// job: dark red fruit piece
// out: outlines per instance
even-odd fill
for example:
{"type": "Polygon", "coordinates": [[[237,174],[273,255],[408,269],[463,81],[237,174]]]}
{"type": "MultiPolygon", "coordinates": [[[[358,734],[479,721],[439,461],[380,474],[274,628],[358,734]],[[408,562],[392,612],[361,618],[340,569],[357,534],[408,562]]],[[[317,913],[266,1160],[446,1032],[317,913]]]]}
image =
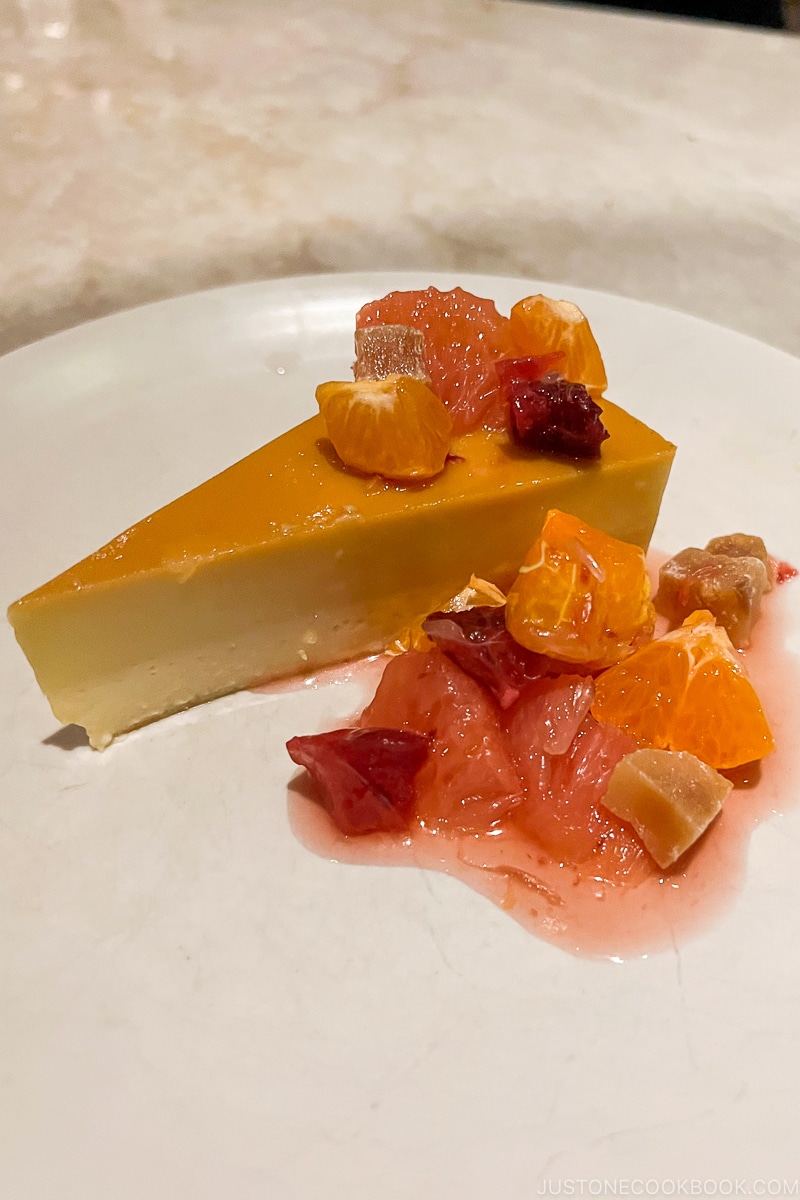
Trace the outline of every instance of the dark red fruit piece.
{"type": "Polygon", "coordinates": [[[533,451],[560,454],[575,458],[595,458],[599,456],[601,444],[609,435],[602,422],[602,410],[582,384],[573,383],[553,373],[540,378],[530,378],[539,368],[531,365],[529,359],[505,361],[497,364],[503,394],[509,405],[511,431],[516,441],[533,451]]]}
{"type": "Polygon", "coordinates": [[[779,561],[775,563],[775,576],[777,584],[782,584],[793,578],[797,577],[798,573],[797,569],[787,562],[783,561],[779,561]]]}
{"type": "Polygon", "coordinates": [[[350,836],[382,831],[401,831],[408,828],[414,811],[415,777],[430,755],[430,738],[412,731],[383,728],[368,729],[343,729],[317,735],[293,737],[286,745],[293,762],[307,770],[320,789],[322,804],[340,831],[350,836]]]}
{"type": "Polygon", "coordinates": [[[549,665],[548,659],[521,646],[512,638],[505,625],[505,609],[501,607],[478,606],[462,612],[434,612],[423,621],[423,630],[457,666],[483,686],[504,710],[509,708],[518,698],[525,684],[544,675],[549,665]]]}

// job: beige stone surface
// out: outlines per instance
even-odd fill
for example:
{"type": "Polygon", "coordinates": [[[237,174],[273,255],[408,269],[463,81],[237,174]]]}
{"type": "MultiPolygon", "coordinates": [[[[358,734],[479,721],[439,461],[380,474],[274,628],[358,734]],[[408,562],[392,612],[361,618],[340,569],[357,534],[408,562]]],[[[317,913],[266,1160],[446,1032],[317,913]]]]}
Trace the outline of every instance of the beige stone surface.
{"type": "Polygon", "coordinates": [[[428,267],[526,274],[601,288],[691,311],[800,353],[800,38],[627,14],[492,0],[338,0],[0,0],[0,348],[5,350],[99,314],[200,288],[273,275],[350,269],[428,267]]]}

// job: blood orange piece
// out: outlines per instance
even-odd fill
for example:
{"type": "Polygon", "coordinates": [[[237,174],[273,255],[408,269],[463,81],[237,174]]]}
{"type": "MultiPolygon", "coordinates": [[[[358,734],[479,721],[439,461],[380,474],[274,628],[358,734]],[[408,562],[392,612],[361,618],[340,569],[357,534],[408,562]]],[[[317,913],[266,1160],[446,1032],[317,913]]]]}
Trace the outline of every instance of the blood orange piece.
{"type": "Polygon", "coordinates": [[[417,777],[416,815],[427,825],[472,830],[486,830],[521,799],[522,786],[507,748],[497,709],[484,691],[437,648],[425,653],[410,651],[389,661],[373,700],[361,716],[360,725],[365,728],[383,727],[389,724],[432,737],[432,755],[417,777]]]}
{"type": "Polygon", "coordinates": [[[407,828],[413,815],[415,792],[415,778],[430,754],[430,740],[417,733],[391,728],[343,729],[317,735],[294,737],[286,744],[289,755],[295,763],[306,768],[319,788],[323,805],[339,829],[348,836],[380,831],[399,831],[407,828]]]}
{"type": "Polygon", "coordinates": [[[525,684],[542,676],[550,664],[547,659],[526,649],[515,642],[506,629],[503,607],[478,606],[459,612],[434,612],[421,623],[424,633],[450,658],[472,678],[481,683],[503,709],[509,708],[518,698],[525,684]]]}
{"type": "Polygon", "coordinates": [[[447,293],[430,288],[418,291],[393,292],[381,299],[365,305],[356,316],[356,328],[374,325],[409,325],[425,335],[425,362],[432,389],[446,405],[453,419],[454,433],[460,434],[489,423],[490,427],[503,427],[506,423],[499,383],[494,364],[498,359],[514,357],[516,352],[509,320],[498,312],[493,301],[475,296],[458,287],[447,293]]]}

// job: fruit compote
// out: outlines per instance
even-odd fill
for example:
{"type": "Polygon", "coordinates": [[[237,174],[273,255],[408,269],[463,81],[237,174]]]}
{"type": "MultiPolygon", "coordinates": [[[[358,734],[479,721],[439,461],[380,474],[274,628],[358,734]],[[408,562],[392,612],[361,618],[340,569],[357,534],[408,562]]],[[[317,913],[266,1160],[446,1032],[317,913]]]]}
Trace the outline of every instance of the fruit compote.
{"type": "Polygon", "coordinates": [[[420,767],[419,743],[414,743],[414,813],[404,828],[356,835],[343,833],[319,802],[320,793],[307,776],[296,780],[290,791],[291,824],[303,844],[322,856],[349,863],[417,866],[453,874],[488,898],[537,935],[574,953],[619,957],[671,947],[710,922],[735,897],[743,877],[749,833],[779,803],[785,804],[800,782],[791,746],[800,668],[785,651],[779,594],[767,597],[751,648],[739,653],[769,718],[777,749],[762,761],[725,773],[734,785],[719,816],[693,847],[668,869],[657,867],[632,828],[605,808],[601,800],[614,766],[637,745],[626,733],[593,719],[594,675],[525,651],[492,657],[485,647],[502,639],[496,609],[474,608],[460,623],[450,614],[437,614],[424,623],[436,644],[426,652],[412,651],[387,659],[375,696],[354,724],[363,730],[408,729],[429,740],[430,750],[420,767]],[[485,630],[471,664],[465,647],[476,627],[485,630]],[[509,695],[508,679],[517,696],[503,707],[509,695]],[[500,661],[499,675],[486,666],[500,661]]]}
{"type": "MultiPolygon", "coordinates": [[[[327,857],[349,862],[412,865],[447,872],[467,882],[537,934],[573,952],[619,957],[669,947],[712,917],[735,892],[743,871],[747,835],[779,797],[792,794],[791,708],[800,672],[785,653],[771,588],[793,576],[793,568],[771,561],[760,538],[734,533],[662,563],[654,608],[644,553],[569,514],[552,510],[506,598],[491,583],[474,579],[445,609],[421,617],[398,638],[371,701],[349,729],[291,739],[291,758],[310,772],[292,785],[292,826],[306,845],[327,857]]],[[[343,399],[340,425],[328,431],[342,459],[361,470],[412,478],[432,434],[407,402],[389,405],[384,394],[388,386],[422,389],[437,424],[435,468],[448,462],[444,412],[453,432],[501,428],[519,451],[577,462],[600,459],[607,436],[599,403],[607,383],[603,360],[585,316],[571,303],[531,295],[502,317],[491,302],[461,291],[390,293],[360,310],[357,321],[355,384],[327,384],[317,391],[321,406],[331,388],[343,399]],[[379,403],[366,403],[358,388],[379,392],[379,403]],[[388,473],[381,455],[393,455],[388,473]]]]}

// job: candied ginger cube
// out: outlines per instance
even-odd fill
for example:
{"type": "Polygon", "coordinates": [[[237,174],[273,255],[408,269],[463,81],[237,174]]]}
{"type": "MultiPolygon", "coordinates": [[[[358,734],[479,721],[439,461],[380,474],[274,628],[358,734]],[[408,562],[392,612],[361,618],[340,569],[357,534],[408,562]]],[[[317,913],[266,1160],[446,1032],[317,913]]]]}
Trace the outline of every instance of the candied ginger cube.
{"type": "Polygon", "coordinates": [[[655,749],[640,749],[626,756],[619,762],[611,776],[603,804],[619,818],[630,823],[660,868],[668,868],[687,851],[705,831],[719,812],[733,786],[731,782],[690,753],[655,749]]]}
{"type": "Polygon", "coordinates": [[[759,557],[733,557],[689,546],[662,565],[659,575],[659,586],[655,601],[656,609],[674,624],[680,624],[691,612],[708,609],[725,629],[734,645],[741,648],[749,645],[753,626],[759,615],[761,600],[769,585],[768,569],[759,557]]]}
{"type": "Polygon", "coordinates": [[[356,360],[353,367],[355,380],[380,380],[392,375],[400,375],[427,381],[428,377],[424,358],[425,342],[424,333],[412,327],[401,325],[383,325],[360,328],[355,331],[355,344],[356,360]]]}
{"type": "Polygon", "coordinates": [[[775,566],[774,561],[767,552],[763,539],[758,536],[740,533],[715,537],[708,542],[705,548],[708,552],[714,555],[723,555],[733,558],[751,557],[759,559],[765,565],[768,575],[768,591],[775,583],[775,566]]]}

